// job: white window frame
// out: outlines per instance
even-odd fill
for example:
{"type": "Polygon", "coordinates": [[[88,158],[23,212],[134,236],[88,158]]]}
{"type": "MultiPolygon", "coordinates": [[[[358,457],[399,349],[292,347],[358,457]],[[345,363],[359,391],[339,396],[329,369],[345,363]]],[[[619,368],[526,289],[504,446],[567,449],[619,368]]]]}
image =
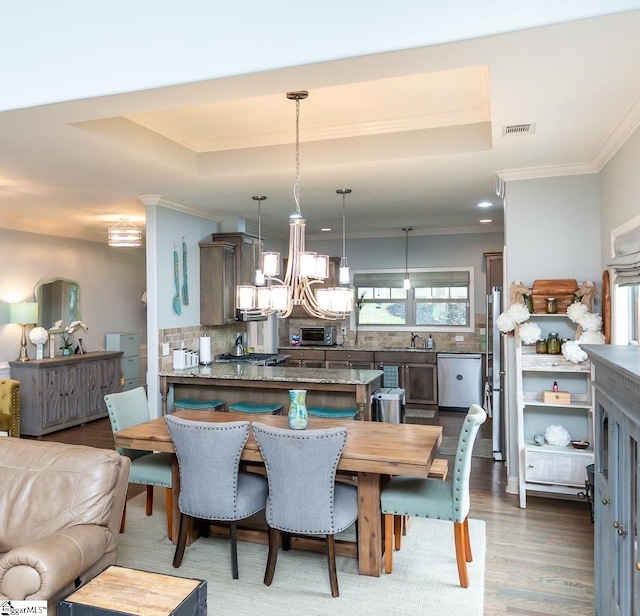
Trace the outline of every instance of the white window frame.
{"type": "MultiPolygon", "coordinates": [[[[372,331],[403,331],[441,333],[464,333],[475,332],[475,286],[474,267],[458,266],[450,267],[418,268],[408,268],[409,276],[413,273],[447,272],[456,271],[461,271],[468,272],[469,276],[469,326],[463,327],[416,325],[359,325],[357,329],[361,332],[372,331]]],[[[404,274],[406,269],[364,269],[362,270],[351,270],[355,280],[355,274],[382,274],[397,273],[404,274]]],[[[350,315],[350,327],[351,331],[355,331],[357,307],[350,315]]]]}

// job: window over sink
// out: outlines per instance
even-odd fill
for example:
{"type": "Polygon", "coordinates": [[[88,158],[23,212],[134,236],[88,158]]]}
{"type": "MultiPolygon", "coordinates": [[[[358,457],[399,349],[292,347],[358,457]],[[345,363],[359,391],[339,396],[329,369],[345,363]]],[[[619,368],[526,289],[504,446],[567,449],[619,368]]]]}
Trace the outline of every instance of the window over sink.
{"type": "Polygon", "coordinates": [[[359,329],[365,330],[369,328],[379,330],[472,331],[474,326],[473,296],[473,267],[459,267],[454,269],[450,268],[435,268],[409,269],[411,288],[407,290],[403,289],[404,271],[396,270],[354,272],[354,288],[359,307],[357,316],[359,329]]]}

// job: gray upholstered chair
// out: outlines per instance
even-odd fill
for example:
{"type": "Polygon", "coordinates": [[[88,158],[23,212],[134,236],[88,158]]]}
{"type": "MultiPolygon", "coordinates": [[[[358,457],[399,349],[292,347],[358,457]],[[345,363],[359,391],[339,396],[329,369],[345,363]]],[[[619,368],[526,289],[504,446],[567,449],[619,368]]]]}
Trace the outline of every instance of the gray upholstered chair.
{"type": "MultiPolygon", "coordinates": [[[[399,525],[393,522],[401,516],[411,516],[453,521],[456,556],[460,585],[465,588],[469,586],[469,581],[466,563],[472,561],[467,518],[470,508],[469,486],[473,445],[480,426],[486,419],[486,413],[479,405],[473,404],[466,415],[459,438],[452,476],[444,481],[440,479],[431,478],[393,477],[381,492],[381,508],[384,515],[385,531],[385,571],[391,574],[394,525],[398,535],[399,525]]],[[[396,548],[399,544],[396,536],[396,548]]]]}
{"type": "MultiPolygon", "coordinates": [[[[121,448],[116,448],[119,453],[131,459],[131,468],[129,478],[130,483],[146,485],[146,514],[151,516],[153,507],[153,486],[165,487],[166,499],[167,531],[169,539],[172,539],[172,497],[171,493],[172,481],[172,455],[168,453],[155,453],[146,451],[121,448]]],[[[147,398],[143,387],[139,387],[132,390],[110,394],[104,396],[112,430],[114,433],[128,427],[135,426],[150,420],[147,398]]],[[[120,531],[124,532],[126,516],[126,502],[122,517],[120,531]]]]}
{"type": "Polygon", "coordinates": [[[254,433],[264,459],[269,483],[269,494],[265,512],[269,530],[269,551],[264,583],[270,586],[274,575],[281,532],[285,533],[283,547],[288,548],[288,534],[315,535],[326,535],[326,544],[331,590],[333,597],[339,596],[335,557],[334,535],[348,528],[357,519],[358,511],[357,492],[356,487],[335,482],[337,466],[347,440],[347,429],[335,428],[312,430],[293,430],[276,428],[253,422],[254,433]]]}
{"type": "Polygon", "coordinates": [[[249,435],[249,422],[231,422],[217,423],[186,420],[168,414],[166,421],[169,433],[174,445],[180,473],[180,493],[179,497],[180,529],[173,564],[177,569],[181,565],[185,550],[190,518],[209,521],[230,521],[232,579],[238,578],[236,521],[246,518],[264,509],[267,497],[268,487],[266,478],[260,475],[239,470],[241,454],[249,435]]]}

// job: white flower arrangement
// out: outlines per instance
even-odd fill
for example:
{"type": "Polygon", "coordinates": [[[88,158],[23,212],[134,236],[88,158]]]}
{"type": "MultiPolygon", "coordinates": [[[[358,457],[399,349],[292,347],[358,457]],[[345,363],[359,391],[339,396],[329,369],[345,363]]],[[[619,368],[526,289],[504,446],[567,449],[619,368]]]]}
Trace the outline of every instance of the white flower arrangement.
{"type": "Polygon", "coordinates": [[[523,344],[528,345],[534,344],[537,340],[541,338],[541,328],[535,323],[525,322],[521,324],[519,331],[519,335],[520,339],[523,344]]]}
{"type": "Polygon", "coordinates": [[[512,304],[506,312],[500,314],[495,323],[502,333],[510,333],[515,329],[516,325],[524,322],[528,320],[530,316],[530,314],[526,306],[519,304],[512,304]]]}
{"type": "Polygon", "coordinates": [[[82,322],[78,320],[71,322],[67,327],[63,327],[61,320],[58,320],[49,331],[51,333],[61,333],[62,343],[61,349],[72,349],[71,333],[72,334],[80,329],[88,330],[88,326],[82,322]]]}
{"type": "Polygon", "coordinates": [[[544,436],[545,440],[548,444],[561,447],[569,445],[571,441],[570,433],[561,425],[550,425],[545,431],[544,436]]]}
{"type": "Polygon", "coordinates": [[[565,342],[562,346],[562,355],[569,361],[573,363],[579,363],[587,359],[587,354],[580,348],[580,344],[605,344],[605,338],[601,331],[602,325],[602,319],[600,315],[590,312],[587,306],[580,302],[574,301],[567,309],[567,315],[570,320],[578,325],[577,336],[577,340],[565,342]]]}
{"type": "Polygon", "coordinates": [[[32,344],[36,345],[40,344],[44,344],[49,340],[49,335],[46,329],[42,327],[34,327],[29,333],[29,339],[32,344]]]}

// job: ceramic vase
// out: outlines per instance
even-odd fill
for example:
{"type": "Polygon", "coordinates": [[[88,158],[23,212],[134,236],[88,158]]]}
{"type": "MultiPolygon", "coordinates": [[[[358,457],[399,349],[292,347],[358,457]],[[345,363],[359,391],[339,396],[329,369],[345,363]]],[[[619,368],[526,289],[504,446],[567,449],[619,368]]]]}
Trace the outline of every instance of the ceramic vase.
{"type": "Polygon", "coordinates": [[[62,355],[64,356],[68,356],[72,354],[72,349],[70,348],[63,348],[62,351],[62,355]]]}
{"type": "Polygon", "coordinates": [[[306,396],[307,390],[289,390],[290,400],[290,404],[288,414],[288,424],[291,429],[305,429],[308,424],[308,413],[306,405],[306,396]]]}

